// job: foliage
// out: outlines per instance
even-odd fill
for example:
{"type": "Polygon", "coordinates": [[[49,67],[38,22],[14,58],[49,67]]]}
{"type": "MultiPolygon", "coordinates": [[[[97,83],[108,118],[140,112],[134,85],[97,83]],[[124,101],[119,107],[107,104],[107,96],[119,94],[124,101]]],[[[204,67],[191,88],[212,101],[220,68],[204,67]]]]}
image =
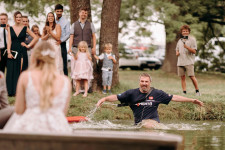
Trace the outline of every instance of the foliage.
{"type": "MultiPolygon", "coordinates": [[[[0,0],[0,2],[4,2],[6,5],[6,10],[9,12],[11,12],[15,10],[28,12],[28,13],[31,17],[36,16],[34,17],[38,17],[40,14],[45,15],[45,11],[46,7],[50,7],[55,5],[56,4],[61,4],[65,6],[67,5],[68,7],[68,1],[66,0],[50,0],[52,1],[44,0],[28,0],[30,1],[24,0],[15,0],[17,1],[11,0],[0,0]]],[[[53,10],[54,10],[54,8],[50,8],[53,10]]],[[[64,10],[65,12],[69,10],[64,10]]]]}
{"type": "Polygon", "coordinates": [[[153,20],[151,17],[153,14],[153,10],[151,5],[148,4],[150,4],[150,0],[142,0],[138,1],[134,0],[123,0],[121,5],[120,18],[120,24],[119,29],[120,33],[124,36],[128,35],[131,32],[129,31],[135,32],[135,36],[133,37],[131,37],[137,41],[141,40],[138,38],[141,37],[150,37],[151,35],[151,33],[148,27],[151,22],[153,22],[153,20]]]}
{"type": "MultiPolygon", "coordinates": [[[[207,61],[208,57],[209,50],[205,46],[210,39],[214,37],[220,37],[225,35],[225,20],[224,22],[225,14],[225,4],[223,0],[188,0],[190,1],[182,0],[123,0],[121,5],[120,16],[120,20],[119,31],[124,36],[128,35],[131,31],[136,34],[132,38],[139,42],[140,42],[140,37],[151,37],[151,32],[149,26],[153,23],[157,23],[165,25],[166,37],[166,42],[173,42],[177,37],[179,30],[180,26],[184,24],[189,24],[192,30],[191,34],[195,36],[197,40],[198,46],[198,50],[197,54],[199,55],[200,59],[207,61]]],[[[25,0],[15,0],[17,1],[9,0],[0,0],[0,2],[5,2],[7,11],[22,10],[28,12],[30,16],[38,17],[39,14],[44,14],[44,10],[48,7],[53,7],[56,3],[60,3],[64,5],[64,6],[68,6],[68,1],[64,0],[56,0],[50,1],[42,0],[38,1],[32,0],[27,1],[25,0]]],[[[92,9],[97,13],[93,13],[100,18],[102,1],[96,0],[91,0],[92,9]]],[[[217,68],[224,63],[215,59],[214,64],[212,69],[217,68]]],[[[201,65],[197,68],[204,68],[205,63],[197,63],[197,65],[201,65]]],[[[65,12],[69,12],[69,10],[65,10],[65,12]]],[[[224,46],[221,48],[225,49],[224,46]]],[[[55,8],[51,8],[52,10],[55,8]]]]}

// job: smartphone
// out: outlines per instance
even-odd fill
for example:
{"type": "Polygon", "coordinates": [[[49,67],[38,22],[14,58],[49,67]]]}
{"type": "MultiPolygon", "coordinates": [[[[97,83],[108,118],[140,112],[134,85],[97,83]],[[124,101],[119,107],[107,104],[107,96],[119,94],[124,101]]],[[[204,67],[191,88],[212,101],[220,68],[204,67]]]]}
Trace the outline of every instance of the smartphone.
{"type": "Polygon", "coordinates": [[[6,24],[1,24],[0,26],[2,27],[6,27],[6,24]]]}

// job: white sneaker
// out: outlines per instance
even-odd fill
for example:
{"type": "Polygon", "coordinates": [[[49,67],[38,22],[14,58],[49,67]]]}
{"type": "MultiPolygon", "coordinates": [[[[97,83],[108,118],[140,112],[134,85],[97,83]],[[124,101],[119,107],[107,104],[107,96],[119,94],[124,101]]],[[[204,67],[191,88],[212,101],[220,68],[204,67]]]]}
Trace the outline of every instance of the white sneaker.
{"type": "Polygon", "coordinates": [[[201,93],[200,92],[196,92],[196,96],[201,96],[201,93]]]}

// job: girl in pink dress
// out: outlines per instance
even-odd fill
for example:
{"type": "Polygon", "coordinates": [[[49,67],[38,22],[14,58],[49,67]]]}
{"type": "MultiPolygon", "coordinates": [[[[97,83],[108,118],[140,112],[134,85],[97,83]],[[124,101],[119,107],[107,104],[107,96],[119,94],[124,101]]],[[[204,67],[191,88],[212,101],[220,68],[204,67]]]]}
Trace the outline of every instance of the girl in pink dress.
{"type": "Polygon", "coordinates": [[[74,57],[74,58],[76,61],[74,66],[72,78],[75,79],[76,83],[76,91],[73,95],[73,96],[77,96],[79,93],[81,83],[84,83],[84,89],[85,91],[83,97],[87,97],[88,87],[88,83],[92,78],[93,80],[93,75],[92,60],[91,56],[88,50],[88,46],[86,42],[85,41],[81,41],[78,45],[78,51],[74,57]],[[84,82],[81,82],[82,81],[84,82]]]}

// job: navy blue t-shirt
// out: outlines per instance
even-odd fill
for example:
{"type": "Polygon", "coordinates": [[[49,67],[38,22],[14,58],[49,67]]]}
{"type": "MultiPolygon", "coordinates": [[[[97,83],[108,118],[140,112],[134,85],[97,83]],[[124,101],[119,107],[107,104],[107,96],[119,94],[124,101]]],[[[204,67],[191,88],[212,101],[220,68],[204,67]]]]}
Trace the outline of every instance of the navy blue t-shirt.
{"type": "Polygon", "coordinates": [[[117,95],[118,100],[122,103],[128,104],[132,110],[134,115],[135,123],[136,124],[140,122],[145,119],[152,119],[158,121],[156,122],[160,122],[157,109],[160,103],[164,104],[168,104],[171,100],[173,96],[174,95],[170,95],[161,90],[155,89],[153,88],[152,92],[146,97],[146,94],[148,93],[141,93],[139,89],[139,88],[135,89],[132,89],[125,92],[117,95]]]}

